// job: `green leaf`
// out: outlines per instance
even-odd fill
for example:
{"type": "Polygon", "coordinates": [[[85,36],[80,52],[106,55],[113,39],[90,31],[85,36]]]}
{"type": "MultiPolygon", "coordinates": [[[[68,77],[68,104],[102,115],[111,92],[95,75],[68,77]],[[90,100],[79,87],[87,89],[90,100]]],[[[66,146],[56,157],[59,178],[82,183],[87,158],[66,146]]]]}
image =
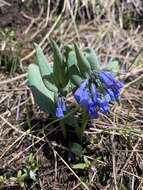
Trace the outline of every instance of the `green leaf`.
{"type": "Polygon", "coordinates": [[[73,46],[69,45],[65,45],[63,49],[64,51],[64,56],[67,62],[68,59],[68,56],[71,51],[73,50],[73,46]]]}
{"type": "Polygon", "coordinates": [[[76,56],[77,58],[77,63],[80,71],[83,77],[88,78],[89,78],[90,72],[91,74],[91,69],[90,65],[88,61],[81,51],[80,51],[79,47],[75,44],[74,44],[76,56]]]}
{"type": "Polygon", "coordinates": [[[20,169],[17,174],[17,178],[20,178],[22,175],[22,171],[20,169]]]}
{"type": "Polygon", "coordinates": [[[81,169],[82,170],[87,169],[91,166],[91,162],[87,159],[88,158],[84,156],[83,159],[84,159],[84,163],[81,163],[75,164],[71,167],[74,169],[81,169]]]}
{"type": "Polygon", "coordinates": [[[117,75],[117,73],[118,73],[120,69],[119,66],[119,62],[116,60],[110,62],[101,68],[104,70],[105,70],[109,71],[115,75],[117,75]]]}
{"type": "Polygon", "coordinates": [[[77,163],[79,164],[74,164],[72,167],[73,169],[77,169],[84,170],[90,167],[89,166],[87,163],[77,163]]]}
{"type": "Polygon", "coordinates": [[[28,68],[28,78],[29,86],[31,89],[34,97],[37,103],[43,111],[54,114],[54,92],[51,91],[46,88],[42,80],[40,72],[38,66],[34,64],[30,64],[28,68]]]}
{"type": "Polygon", "coordinates": [[[82,152],[82,148],[80,144],[76,143],[72,143],[70,148],[71,152],[72,152],[78,156],[80,156],[82,152]]]}
{"type": "Polygon", "coordinates": [[[41,75],[43,81],[46,87],[50,90],[54,92],[57,92],[58,90],[56,86],[54,84],[53,70],[51,66],[48,63],[48,61],[44,54],[42,49],[41,48],[41,47],[36,44],[35,43],[36,53],[37,59],[39,68],[41,75]]]}
{"type": "Polygon", "coordinates": [[[24,167],[23,172],[25,172],[21,175],[21,179],[25,180],[24,179],[28,176],[28,172],[24,167]]]}
{"type": "Polygon", "coordinates": [[[69,54],[67,64],[68,62],[68,66],[69,76],[71,81],[74,85],[79,86],[83,80],[81,77],[81,75],[78,68],[77,63],[76,55],[72,50],[69,54]]]}
{"type": "Polygon", "coordinates": [[[41,74],[42,78],[44,78],[52,74],[52,70],[49,64],[48,65],[48,60],[47,59],[43,53],[43,51],[40,46],[39,47],[36,43],[35,46],[36,50],[36,54],[38,62],[39,69],[41,74]]]}
{"type": "Polygon", "coordinates": [[[54,78],[56,82],[58,88],[62,88],[66,86],[69,80],[68,79],[68,75],[66,66],[64,62],[63,56],[56,42],[52,39],[48,40],[50,41],[50,44],[54,54],[54,63],[53,68],[54,78]]]}
{"type": "Polygon", "coordinates": [[[58,89],[55,85],[52,79],[52,74],[51,76],[48,80],[48,77],[47,79],[43,79],[44,84],[46,87],[47,88],[51,91],[56,92],[57,94],[58,90],[58,89]]]}
{"type": "Polygon", "coordinates": [[[85,163],[88,165],[91,165],[91,163],[85,155],[83,158],[85,163]]]}
{"type": "Polygon", "coordinates": [[[86,48],[83,50],[84,54],[88,61],[90,65],[92,70],[99,70],[100,68],[100,63],[98,58],[93,48],[87,48],[89,47],[86,48]]]}
{"type": "Polygon", "coordinates": [[[64,92],[62,92],[65,97],[68,93],[72,92],[71,91],[71,83],[69,82],[66,86],[62,88],[62,91],[64,92]]]}

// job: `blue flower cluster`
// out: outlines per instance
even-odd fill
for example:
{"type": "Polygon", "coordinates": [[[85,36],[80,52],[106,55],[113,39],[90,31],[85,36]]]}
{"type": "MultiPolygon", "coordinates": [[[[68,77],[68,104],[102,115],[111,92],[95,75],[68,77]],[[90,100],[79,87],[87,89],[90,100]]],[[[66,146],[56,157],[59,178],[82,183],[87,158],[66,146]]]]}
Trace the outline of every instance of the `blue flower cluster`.
{"type": "Polygon", "coordinates": [[[61,118],[64,117],[64,112],[66,111],[66,107],[65,98],[63,96],[59,96],[57,97],[56,106],[56,116],[57,118],[61,118]]]}
{"type": "Polygon", "coordinates": [[[82,107],[88,111],[90,118],[97,118],[98,116],[98,111],[100,111],[103,113],[108,113],[109,111],[109,103],[112,102],[116,101],[117,99],[120,95],[120,91],[119,91],[123,86],[123,84],[115,79],[113,75],[110,73],[106,71],[101,71],[95,74],[94,75],[94,80],[84,80],[76,91],[75,90],[74,96],[76,100],[82,107]]]}

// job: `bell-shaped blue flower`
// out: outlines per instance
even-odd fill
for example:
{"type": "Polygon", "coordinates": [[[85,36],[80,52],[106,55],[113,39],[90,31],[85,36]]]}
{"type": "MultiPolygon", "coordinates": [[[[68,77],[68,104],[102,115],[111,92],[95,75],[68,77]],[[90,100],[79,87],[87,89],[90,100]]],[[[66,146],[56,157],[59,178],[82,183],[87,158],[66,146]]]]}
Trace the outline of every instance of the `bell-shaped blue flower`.
{"type": "Polygon", "coordinates": [[[114,87],[112,87],[112,92],[114,93],[114,97],[117,99],[120,95],[120,93],[118,89],[114,87]]]}
{"type": "Polygon", "coordinates": [[[82,82],[79,88],[75,91],[74,96],[77,102],[80,103],[87,101],[89,97],[88,90],[87,92],[86,86],[88,81],[86,80],[82,82]]]}
{"type": "Polygon", "coordinates": [[[114,85],[114,78],[112,77],[113,76],[108,73],[109,72],[104,71],[100,71],[102,72],[99,72],[99,77],[102,82],[108,87],[110,87],[114,85]]]}
{"type": "Polygon", "coordinates": [[[105,84],[106,87],[117,87],[115,88],[119,89],[123,87],[123,83],[120,82],[116,80],[112,74],[106,71],[100,71],[99,73],[99,77],[101,81],[105,84]]]}
{"type": "Polygon", "coordinates": [[[90,89],[91,91],[91,95],[94,102],[98,101],[97,100],[97,90],[94,83],[91,83],[90,89]]]}
{"type": "Polygon", "coordinates": [[[82,107],[88,111],[90,118],[97,118],[98,116],[98,111],[100,111],[105,114],[109,113],[109,104],[110,102],[114,102],[120,95],[120,91],[119,91],[123,86],[123,84],[115,79],[113,75],[106,71],[101,71],[97,73],[95,73],[94,78],[92,75],[92,78],[88,80],[83,81],[77,90],[75,91],[74,96],[77,101],[82,107]],[[99,83],[97,82],[98,80],[99,82],[99,83]]]}
{"type": "Polygon", "coordinates": [[[93,119],[98,118],[98,114],[96,108],[94,107],[90,107],[88,111],[89,113],[90,118],[93,119]]]}
{"type": "Polygon", "coordinates": [[[109,111],[109,107],[108,103],[105,98],[106,97],[98,97],[97,100],[97,102],[99,106],[99,110],[104,113],[108,113],[109,111]]]}
{"type": "Polygon", "coordinates": [[[109,93],[106,92],[108,91],[104,91],[103,95],[105,100],[107,101],[105,102],[109,102],[108,103],[112,101],[111,97],[109,93]]]}
{"type": "Polygon", "coordinates": [[[89,110],[91,106],[92,108],[94,105],[94,100],[93,102],[92,98],[88,98],[87,101],[82,102],[81,104],[84,109],[89,110]]]}
{"type": "Polygon", "coordinates": [[[64,112],[62,108],[58,108],[57,106],[56,111],[56,117],[59,118],[65,117],[64,116],[64,112]]]}
{"type": "Polygon", "coordinates": [[[57,97],[56,106],[56,116],[57,118],[61,118],[64,117],[64,113],[66,110],[66,106],[65,102],[64,97],[60,96],[57,97]]]}
{"type": "Polygon", "coordinates": [[[109,95],[112,102],[114,102],[116,100],[116,96],[114,94],[113,90],[111,88],[107,88],[106,90],[105,88],[105,92],[109,95]]]}

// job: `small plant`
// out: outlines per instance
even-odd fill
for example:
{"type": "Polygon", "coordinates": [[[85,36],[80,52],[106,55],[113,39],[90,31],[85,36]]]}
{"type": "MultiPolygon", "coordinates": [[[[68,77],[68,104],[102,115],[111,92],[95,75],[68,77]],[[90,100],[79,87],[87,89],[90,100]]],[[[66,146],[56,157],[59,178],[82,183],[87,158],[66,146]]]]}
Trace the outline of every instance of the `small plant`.
{"type": "Polygon", "coordinates": [[[11,180],[15,182],[16,183],[17,183],[22,187],[24,187],[26,180],[30,179],[34,181],[36,180],[36,173],[38,169],[38,167],[37,162],[33,159],[33,155],[31,153],[28,158],[24,161],[23,165],[24,165],[22,169],[21,169],[17,172],[17,176],[15,177],[11,177],[11,180]]]}
{"type": "Polygon", "coordinates": [[[114,103],[114,102],[119,100],[120,94],[120,90],[123,86],[122,83],[115,79],[115,75],[119,72],[119,66],[117,61],[110,62],[110,63],[103,67],[101,65],[95,52],[93,49],[88,47],[81,51],[77,45],[78,44],[73,44],[73,46],[65,46],[62,53],[56,42],[52,39],[49,39],[50,44],[53,54],[54,61],[53,65],[49,65],[49,64],[41,48],[37,45],[35,45],[37,58],[37,64],[30,64],[28,70],[28,76],[29,86],[31,89],[34,96],[35,100],[42,110],[48,113],[60,123],[64,138],[68,141],[68,145],[71,151],[78,156],[81,155],[84,132],[88,123],[90,119],[94,119],[98,118],[98,113],[101,112],[104,114],[108,114],[110,111],[110,103],[114,103]],[[69,104],[67,100],[67,94],[72,93],[76,103],[69,104]]]}
{"type": "Polygon", "coordinates": [[[90,161],[84,156],[83,158],[83,162],[75,164],[72,166],[73,169],[84,170],[91,168],[91,164],[92,165],[90,161]]]}
{"type": "Polygon", "coordinates": [[[11,177],[11,180],[18,184],[22,187],[24,187],[26,178],[28,177],[28,174],[26,169],[22,169],[24,170],[20,170],[17,172],[17,176],[15,177],[11,177]]]}

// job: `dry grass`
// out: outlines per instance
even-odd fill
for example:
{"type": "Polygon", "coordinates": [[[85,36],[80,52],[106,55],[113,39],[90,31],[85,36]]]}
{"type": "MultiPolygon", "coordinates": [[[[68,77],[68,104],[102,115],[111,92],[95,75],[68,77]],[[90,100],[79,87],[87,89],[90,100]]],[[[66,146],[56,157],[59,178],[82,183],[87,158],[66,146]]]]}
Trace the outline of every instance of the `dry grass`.
{"type": "MultiPolygon", "coordinates": [[[[142,131],[143,121],[143,60],[142,56],[135,66],[133,60],[143,46],[142,42],[143,36],[142,20],[143,16],[143,5],[141,0],[120,1],[110,0],[105,1],[101,0],[91,1],[88,0],[84,1],[73,0],[69,1],[48,1],[43,5],[40,0],[36,1],[39,6],[33,14],[31,1],[25,1],[22,6],[20,14],[21,28],[19,28],[18,21],[10,26],[16,31],[17,41],[23,42],[20,52],[20,72],[10,76],[2,71],[0,73],[0,132],[0,176],[5,176],[5,178],[0,184],[0,189],[44,189],[58,190],[71,189],[97,189],[102,190],[106,189],[125,190],[129,189],[134,190],[141,190],[143,187],[143,135],[142,131]],[[92,122],[91,127],[85,132],[91,143],[84,149],[84,155],[90,160],[96,168],[96,172],[91,171],[91,169],[81,172],[72,169],[64,159],[64,153],[67,149],[50,138],[51,134],[56,136],[54,126],[58,124],[49,123],[45,136],[42,126],[47,126],[47,116],[39,110],[35,104],[29,88],[27,86],[26,73],[28,64],[35,61],[33,46],[33,42],[38,42],[48,53],[51,62],[51,52],[49,51],[47,39],[48,35],[52,35],[62,44],[78,41],[81,47],[88,46],[92,46],[97,51],[103,64],[106,64],[109,60],[116,59],[120,60],[121,72],[120,76],[126,84],[121,96],[121,104],[113,106],[110,116],[105,116],[101,115],[99,119],[92,122]],[[39,165],[36,182],[28,183],[22,188],[11,180],[11,176],[16,176],[17,171],[23,168],[23,163],[27,158],[29,153],[33,153],[34,159],[39,165]],[[40,133],[37,137],[31,130],[36,129],[40,133]],[[31,7],[29,13],[25,7],[28,3],[31,7]]],[[[11,5],[16,9],[17,1],[11,1],[11,5]]],[[[1,9],[5,12],[9,8],[5,4],[1,9]]],[[[7,17],[3,16],[5,19],[3,27],[7,27],[7,17]]],[[[11,17],[15,17],[13,12],[11,12],[11,17]]]]}

